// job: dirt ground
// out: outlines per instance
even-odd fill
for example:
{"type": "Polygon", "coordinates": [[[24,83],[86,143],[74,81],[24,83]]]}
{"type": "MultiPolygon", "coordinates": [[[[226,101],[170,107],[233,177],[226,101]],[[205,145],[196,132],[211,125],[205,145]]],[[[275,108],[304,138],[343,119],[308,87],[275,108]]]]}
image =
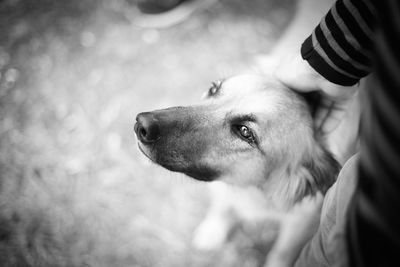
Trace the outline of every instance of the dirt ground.
{"type": "Polygon", "coordinates": [[[127,0],[75,0],[63,1],[41,0],[0,0],[0,261],[0,266],[260,266],[265,258],[265,247],[246,236],[239,234],[219,252],[200,252],[191,247],[192,232],[205,213],[208,203],[208,191],[204,183],[196,182],[182,175],[169,172],[151,163],[138,151],[133,131],[134,120],[137,113],[158,108],[195,103],[213,80],[239,72],[249,67],[257,54],[267,53],[290,19],[293,9],[293,0],[222,0],[204,10],[198,11],[183,23],[164,29],[141,28],[135,25],[135,2],[127,0]]]}

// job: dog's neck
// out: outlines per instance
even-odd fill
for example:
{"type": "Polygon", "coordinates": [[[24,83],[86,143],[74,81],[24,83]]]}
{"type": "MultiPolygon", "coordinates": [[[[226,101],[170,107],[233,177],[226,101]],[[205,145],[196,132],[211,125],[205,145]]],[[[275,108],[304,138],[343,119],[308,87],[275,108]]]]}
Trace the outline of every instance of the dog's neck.
{"type": "MultiPolygon", "coordinates": [[[[262,190],[265,196],[272,205],[276,209],[281,211],[286,210],[293,206],[301,195],[305,195],[303,191],[306,187],[302,178],[300,174],[296,174],[297,171],[290,166],[283,166],[270,174],[261,186],[261,190],[262,190]]],[[[299,167],[295,169],[301,169],[299,167]]]]}
{"type": "Polygon", "coordinates": [[[277,209],[282,210],[288,210],[296,203],[308,195],[315,195],[318,191],[324,194],[334,182],[336,179],[340,166],[330,153],[321,146],[317,145],[312,152],[310,157],[298,161],[294,163],[292,162],[284,164],[268,175],[261,187],[266,196],[277,209]]]}

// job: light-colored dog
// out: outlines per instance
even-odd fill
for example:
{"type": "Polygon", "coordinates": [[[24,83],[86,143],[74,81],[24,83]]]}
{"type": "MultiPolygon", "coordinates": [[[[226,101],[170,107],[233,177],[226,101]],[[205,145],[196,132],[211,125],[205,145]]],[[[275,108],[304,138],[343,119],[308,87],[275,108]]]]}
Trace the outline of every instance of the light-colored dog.
{"type": "MultiPolygon", "coordinates": [[[[262,70],[263,75],[241,75],[215,82],[206,93],[202,103],[196,106],[171,108],[138,114],[135,129],[139,142],[139,147],[146,156],[156,163],[170,170],[184,173],[198,180],[213,181],[211,188],[212,204],[205,219],[195,231],[194,246],[201,249],[215,249],[220,247],[226,239],[232,226],[240,220],[256,222],[289,218],[284,224],[289,231],[278,242],[277,246],[286,246],[291,243],[290,257],[295,257],[306,235],[293,239],[293,225],[306,232],[313,229],[302,229],[301,222],[305,226],[313,224],[307,222],[316,218],[303,218],[315,211],[315,205],[303,208],[311,201],[306,199],[306,204],[296,208],[293,216],[280,216],[288,213],[296,204],[307,196],[314,195],[320,190],[323,194],[335,180],[339,167],[334,157],[343,164],[354,152],[354,146],[343,144],[344,151],[332,146],[330,140],[323,144],[313,129],[311,112],[304,98],[276,81],[271,74],[273,70],[280,60],[288,51],[299,50],[301,43],[312,30],[332,4],[333,0],[321,1],[298,1],[297,14],[270,55],[259,58],[258,62],[262,70]]],[[[353,145],[357,134],[357,127],[348,127],[350,123],[358,120],[358,102],[355,101],[349,116],[332,136],[354,136],[346,140],[353,145]]]]}
{"type": "MultiPolygon", "coordinates": [[[[222,181],[242,188],[257,187],[266,201],[260,201],[269,212],[286,212],[296,203],[308,195],[313,195],[318,191],[325,192],[335,180],[339,165],[320,142],[313,131],[311,114],[304,98],[281,84],[270,76],[248,75],[239,75],[212,84],[201,105],[185,107],[176,107],[138,114],[135,126],[140,150],[154,162],[170,170],[184,173],[198,180],[207,181],[222,181]]],[[[216,248],[225,240],[232,222],[226,217],[230,206],[235,208],[237,216],[252,219],[254,217],[269,217],[261,212],[261,207],[242,213],[244,203],[232,206],[228,204],[212,205],[211,211],[204,222],[197,231],[194,244],[201,248],[216,248]]],[[[215,190],[223,194],[219,199],[223,201],[224,196],[232,196],[228,189],[220,183],[215,190]]],[[[248,206],[257,201],[244,198],[248,206]]],[[[243,191],[236,194],[246,195],[243,191]]]]}
{"type": "Polygon", "coordinates": [[[171,108],[138,114],[135,129],[139,141],[139,147],[144,154],[153,161],[170,170],[184,173],[196,179],[204,181],[224,181],[230,184],[241,185],[255,185],[262,188],[273,204],[284,210],[306,195],[326,190],[334,181],[336,172],[334,159],[315,138],[309,109],[304,99],[272,78],[254,75],[242,75],[215,82],[208,92],[202,105],[171,108]]]}

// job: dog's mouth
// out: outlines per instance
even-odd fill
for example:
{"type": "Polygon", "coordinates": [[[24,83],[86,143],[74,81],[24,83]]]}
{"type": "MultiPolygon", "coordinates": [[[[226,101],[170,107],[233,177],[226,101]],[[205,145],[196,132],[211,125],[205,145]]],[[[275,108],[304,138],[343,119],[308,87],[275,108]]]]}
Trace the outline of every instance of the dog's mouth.
{"type": "Polygon", "coordinates": [[[138,143],[138,147],[141,152],[149,159],[155,163],[157,163],[151,156],[149,152],[150,151],[148,151],[142,147],[142,144],[139,140],[138,143]]]}
{"type": "Polygon", "coordinates": [[[182,169],[184,168],[177,166],[180,164],[174,164],[171,160],[167,161],[162,159],[164,158],[160,155],[162,154],[166,154],[159,151],[155,148],[155,144],[149,144],[141,142],[141,140],[138,140],[138,147],[141,152],[149,159],[154,163],[155,163],[171,171],[178,172],[184,172],[182,169]]]}
{"type": "Polygon", "coordinates": [[[155,149],[154,144],[143,144],[139,139],[138,144],[139,150],[150,160],[154,163],[157,164],[170,171],[183,173],[195,179],[195,180],[204,181],[208,182],[216,180],[219,175],[217,171],[211,169],[205,166],[197,167],[184,166],[172,160],[165,160],[161,155],[157,156],[157,151],[154,152],[155,149]]]}
{"type": "Polygon", "coordinates": [[[207,168],[203,168],[205,169],[189,170],[183,173],[195,179],[196,180],[207,182],[209,182],[217,180],[219,176],[219,174],[217,171],[207,168]]]}

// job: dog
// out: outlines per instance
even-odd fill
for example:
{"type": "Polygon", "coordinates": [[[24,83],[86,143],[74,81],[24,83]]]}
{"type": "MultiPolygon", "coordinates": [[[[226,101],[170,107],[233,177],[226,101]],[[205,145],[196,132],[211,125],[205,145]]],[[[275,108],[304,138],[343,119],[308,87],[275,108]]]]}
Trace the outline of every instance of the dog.
{"type": "MultiPolygon", "coordinates": [[[[268,210],[257,217],[265,218],[280,212],[287,212],[297,203],[307,196],[311,196],[319,192],[324,193],[334,182],[340,166],[330,152],[326,150],[323,143],[313,130],[312,118],[309,105],[304,97],[287,88],[271,76],[251,74],[244,74],[214,82],[205,94],[201,103],[197,105],[184,107],[175,107],[137,114],[134,130],[137,136],[139,149],[152,161],[171,171],[183,173],[197,180],[209,182],[216,181],[223,182],[237,188],[258,188],[267,202],[268,210]]],[[[211,211],[197,230],[194,243],[201,248],[218,248],[225,240],[232,223],[226,216],[229,205],[212,205],[211,211]]],[[[221,199],[227,194],[231,194],[224,184],[217,183],[217,193],[223,192],[221,199]]],[[[243,217],[250,217],[254,220],[255,215],[248,211],[243,217]]],[[[254,212],[259,212],[263,208],[259,207],[254,212]]],[[[237,214],[244,214],[236,208],[237,214]]],[[[255,202],[246,200],[250,205],[255,202]]]]}
{"type": "MultiPolygon", "coordinates": [[[[226,240],[233,226],[240,221],[265,223],[272,228],[271,222],[279,220],[284,233],[275,246],[285,247],[287,257],[293,261],[299,251],[307,234],[301,237],[292,236],[294,225],[304,224],[305,232],[312,233],[315,229],[307,229],[306,221],[319,221],[318,214],[310,215],[310,210],[316,211],[316,191],[324,193],[334,181],[340,167],[357,149],[356,143],[358,128],[356,122],[360,117],[358,98],[355,94],[341,125],[330,137],[336,139],[348,136],[341,147],[335,147],[336,142],[329,139],[322,141],[312,128],[312,116],[309,105],[302,96],[292,91],[276,81],[271,74],[276,66],[289,51],[298,50],[302,42],[317,24],[333,3],[333,0],[319,1],[308,1],[298,0],[293,20],[272,49],[270,54],[261,56],[256,59],[257,75],[242,75],[215,82],[206,93],[202,103],[198,106],[173,108],[138,114],[135,129],[139,142],[139,147],[146,156],[156,163],[172,171],[182,172],[195,179],[203,181],[210,181],[211,205],[205,218],[195,231],[193,245],[200,249],[218,249],[226,240]],[[302,220],[306,216],[310,216],[309,220],[302,220]]],[[[269,266],[276,266],[276,258],[271,257],[269,266]]]]}
{"type": "Polygon", "coordinates": [[[286,209],[307,195],[314,194],[318,191],[325,192],[334,181],[337,170],[337,164],[332,156],[317,139],[313,131],[311,115],[304,98],[272,79],[250,74],[232,77],[225,80],[214,82],[200,105],[184,107],[175,107],[138,114],[134,128],[139,142],[139,149],[151,160],[169,170],[186,174],[195,179],[203,181],[221,181],[240,186],[253,185],[262,188],[276,206],[282,209],[286,209]]]}

